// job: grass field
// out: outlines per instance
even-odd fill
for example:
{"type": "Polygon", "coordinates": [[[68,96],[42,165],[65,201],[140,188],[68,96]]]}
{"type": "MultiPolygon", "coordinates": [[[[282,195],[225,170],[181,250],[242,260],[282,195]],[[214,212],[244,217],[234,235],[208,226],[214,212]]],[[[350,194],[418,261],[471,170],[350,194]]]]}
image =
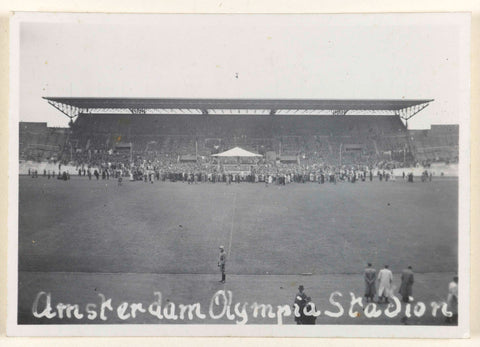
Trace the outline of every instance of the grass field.
{"type": "Polygon", "coordinates": [[[19,183],[19,271],[65,272],[191,274],[217,274],[218,245],[224,245],[228,253],[227,274],[252,275],[338,274],[360,273],[368,260],[378,267],[389,264],[395,273],[410,264],[416,272],[457,272],[458,180],[447,180],[410,184],[400,181],[327,184],[296,184],[266,187],[262,184],[205,184],[124,182],[120,188],[115,181],[99,181],[76,177],[66,182],[41,177],[37,179],[21,176],[19,183]]]}

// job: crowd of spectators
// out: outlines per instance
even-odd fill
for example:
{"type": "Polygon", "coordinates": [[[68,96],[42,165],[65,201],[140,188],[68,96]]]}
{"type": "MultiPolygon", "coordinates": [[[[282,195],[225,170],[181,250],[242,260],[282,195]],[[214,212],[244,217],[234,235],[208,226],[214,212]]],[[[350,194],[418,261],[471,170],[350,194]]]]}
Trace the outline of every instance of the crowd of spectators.
{"type": "Polygon", "coordinates": [[[413,156],[407,149],[405,136],[401,134],[387,135],[374,131],[353,128],[342,135],[288,136],[282,136],[270,139],[241,137],[237,138],[231,143],[226,139],[202,139],[189,136],[163,136],[154,141],[149,137],[140,137],[146,146],[139,146],[138,142],[132,143],[123,150],[115,150],[115,146],[108,146],[98,137],[87,140],[84,146],[78,147],[74,141],[53,160],[58,163],[73,165],[79,175],[106,179],[122,177],[150,182],[161,180],[196,182],[300,182],[342,180],[355,182],[371,176],[386,177],[391,170],[404,167],[412,167],[415,163],[413,156]],[[234,159],[218,161],[210,155],[230,148],[240,140],[245,141],[244,148],[263,154],[262,159],[246,162],[241,162],[234,159]]]}
{"type": "Polygon", "coordinates": [[[399,166],[399,163],[383,161],[373,165],[367,163],[331,164],[320,159],[316,162],[303,160],[295,162],[284,163],[280,161],[268,161],[264,158],[256,159],[239,159],[231,158],[226,160],[209,157],[198,157],[196,161],[181,161],[179,155],[165,154],[156,156],[152,154],[136,155],[131,156],[125,154],[111,153],[103,157],[104,161],[100,162],[96,159],[91,162],[87,162],[77,165],[78,175],[95,179],[126,178],[133,181],[142,181],[146,182],[165,181],[195,183],[215,183],[222,182],[227,184],[244,182],[255,183],[262,182],[268,184],[274,183],[279,184],[315,182],[319,183],[344,181],[351,182],[371,180],[375,177],[387,180],[392,176],[391,170],[399,166]]]}

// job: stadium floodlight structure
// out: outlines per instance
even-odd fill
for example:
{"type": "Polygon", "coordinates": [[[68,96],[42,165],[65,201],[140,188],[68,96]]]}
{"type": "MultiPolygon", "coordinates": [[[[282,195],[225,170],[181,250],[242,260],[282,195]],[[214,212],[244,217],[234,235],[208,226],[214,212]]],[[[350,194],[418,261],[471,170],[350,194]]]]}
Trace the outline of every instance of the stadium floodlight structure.
{"type": "Polygon", "coordinates": [[[191,114],[206,115],[210,114],[241,115],[249,114],[264,115],[324,115],[339,116],[384,115],[397,116],[404,121],[407,128],[409,119],[428,106],[434,99],[198,99],[176,98],[122,98],[58,97],[43,97],[50,104],[72,120],[81,114],[119,113],[124,114],[191,114]]]}

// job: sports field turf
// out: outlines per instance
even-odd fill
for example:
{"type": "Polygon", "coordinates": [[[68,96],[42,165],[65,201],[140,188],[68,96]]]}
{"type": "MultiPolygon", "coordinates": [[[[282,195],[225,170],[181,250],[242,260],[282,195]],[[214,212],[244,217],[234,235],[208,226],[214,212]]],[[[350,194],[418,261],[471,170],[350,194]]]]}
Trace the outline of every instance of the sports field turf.
{"type": "Polygon", "coordinates": [[[368,182],[329,184],[292,184],[284,186],[257,184],[195,184],[160,182],[149,184],[138,182],[125,182],[121,187],[113,180],[91,180],[75,177],[68,181],[20,176],[19,183],[19,271],[187,274],[217,274],[218,245],[224,245],[228,254],[227,273],[239,275],[275,274],[280,275],[308,273],[319,274],[361,273],[366,263],[371,261],[377,268],[387,263],[395,273],[410,264],[416,272],[457,272],[457,258],[458,180],[447,180],[410,184],[403,182],[368,182]]]}

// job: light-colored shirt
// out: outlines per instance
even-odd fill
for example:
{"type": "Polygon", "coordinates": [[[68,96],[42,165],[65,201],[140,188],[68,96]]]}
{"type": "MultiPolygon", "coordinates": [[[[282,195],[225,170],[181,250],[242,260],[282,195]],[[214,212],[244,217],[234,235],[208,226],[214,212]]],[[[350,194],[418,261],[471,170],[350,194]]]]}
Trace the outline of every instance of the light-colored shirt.
{"type": "Polygon", "coordinates": [[[389,288],[390,288],[391,283],[393,280],[393,275],[391,271],[391,270],[385,268],[381,270],[380,270],[378,274],[378,279],[380,287],[389,288]]]}
{"type": "Polygon", "coordinates": [[[454,282],[451,282],[449,285],[448,293],[449,297],[453,296],[457,298],[458,296],[458,284],[454,282]]]}

